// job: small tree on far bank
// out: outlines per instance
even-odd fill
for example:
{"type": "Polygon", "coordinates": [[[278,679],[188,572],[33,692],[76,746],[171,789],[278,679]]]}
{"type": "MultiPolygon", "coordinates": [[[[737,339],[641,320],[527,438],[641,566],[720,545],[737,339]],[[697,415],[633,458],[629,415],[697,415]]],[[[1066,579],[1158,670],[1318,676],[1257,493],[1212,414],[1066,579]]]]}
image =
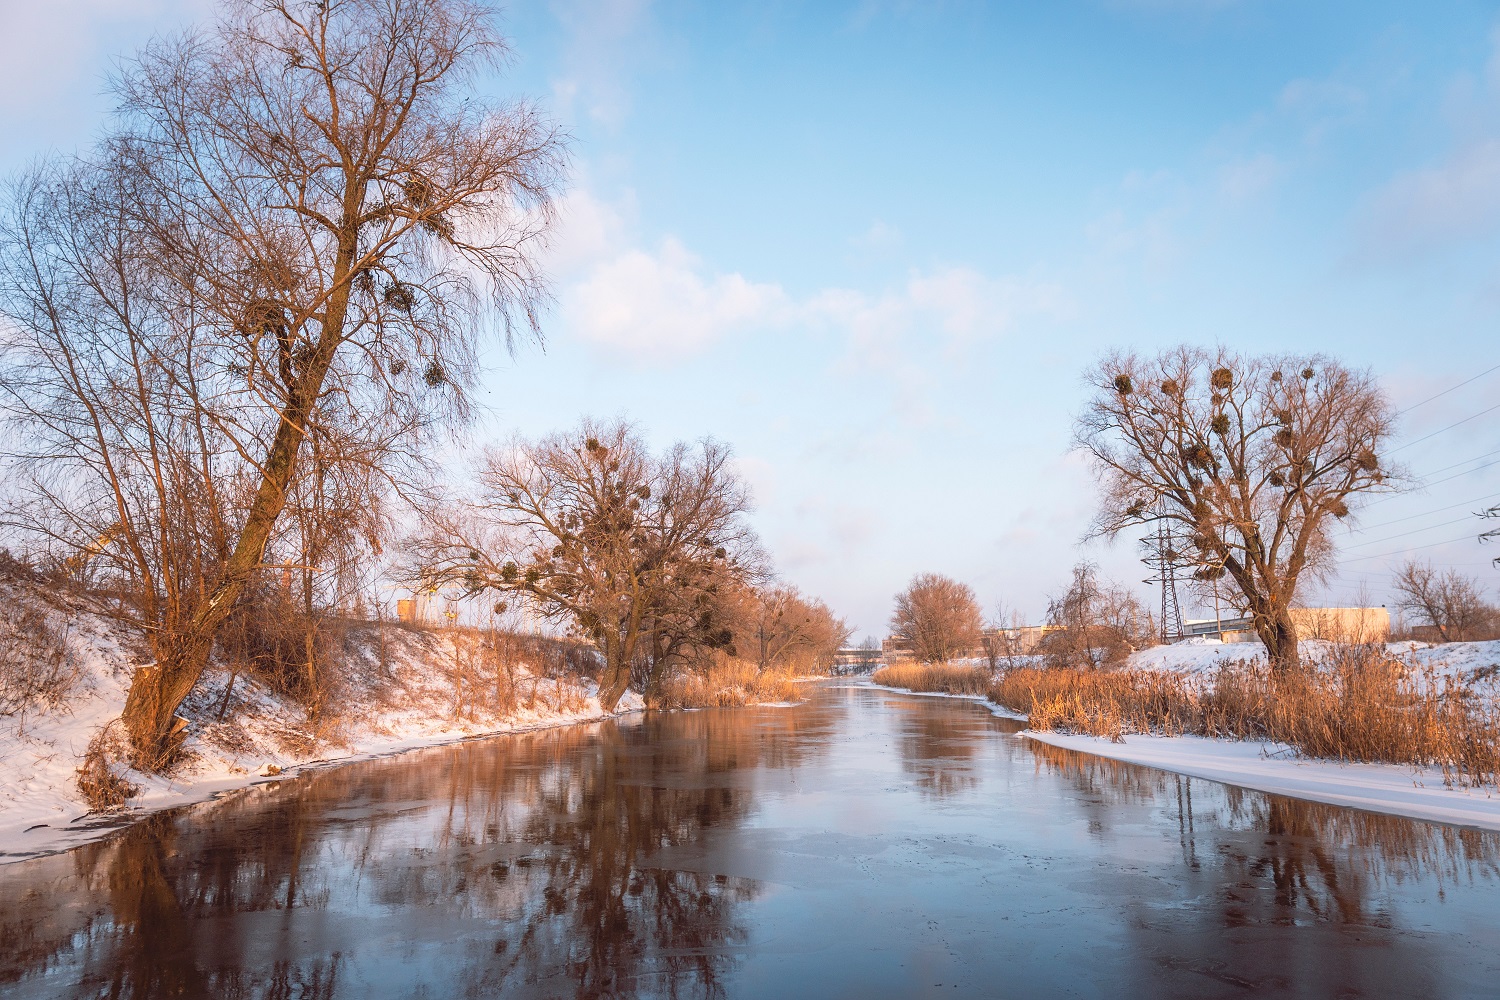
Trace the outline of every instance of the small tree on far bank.
{"type": "Polygon", "coordinates": [[[983,618],[973,591],[968,585],[938,574],[919,574],[913,578],[907,589],[897,595],[890,625],[892,636],[906,643],[919,661],[926,663],[945,663],[980,646],[983,618]]]}
{"type": "Polygon", "coordinates": [[[1109,537],[1164,517],[1187,537],[1187,557],[1222,570],[1238,589],[1274,667],[1283,672],[1298,666],[1297,634],[1289,610],[1302,580],[1327,569],[1333,549],[1329,527],[1349,517],[1367,493],[1392,489],[1397,473],[1383,457],[1394,419],[1388,401],[1370,373],[1348,368],[1327,356],[1253,356],[1183,347],[1149,357],[1117,353],[1106,356],[1086,375],[1093,393],[1076,427],[1076,444],[1091,455],[1102,480],[1102,498],[1093,533],[1109,537]]]}
{"type": "Polygon", "coordinates": [[[1112,666],[1123,662],[1130,653],[1153,644],[1157,631],[1156,624],[1147,608],[1127,589],[1110,581],[1100,581],[1095,566],[1086,562],[1075,566],[1070,586],[1063,594],[1049,602],[1047,624],[1058,628],[1042,638],[1039,648],[1051,664],[1059,666],[1112,666]]]}
{"type": "Polygon", "coordinates": [[[1391,584],[1397,595],[1397,607],[1422,623],[1433,627],[1443,642],[1474,640],[1485,637],[1495,629],[1497,611],[1486,602],[1483,591],[1476,579],[1467,577],[1452,569],[1442,572],[1436,571],[1430,563],[1410,559],[1398,569],[1391,584]]]}

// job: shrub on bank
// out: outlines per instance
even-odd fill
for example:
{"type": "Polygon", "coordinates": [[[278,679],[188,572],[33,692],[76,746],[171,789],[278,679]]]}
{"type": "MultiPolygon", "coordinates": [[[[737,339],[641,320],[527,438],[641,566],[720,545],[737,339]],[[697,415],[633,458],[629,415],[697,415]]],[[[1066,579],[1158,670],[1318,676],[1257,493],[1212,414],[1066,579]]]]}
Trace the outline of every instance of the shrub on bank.
{"type": "Polygon", "coordinates": [[[1339,647],[1326,659],[1309,662],[1290,676],[1278,676],[1262,661],[1230,663],[1205,678],[1145,670],[1016,669],[1001,674],[988,689],[990,701],[1029,716],[1031,728],[1085,733],[1117,740],[1130,733],[1264,739],[1290,745],[1306,756],[1347,761],[1441,767],[1448,783],[1467,786],[1500,784],[1500,708],[1492,697],[1457,679],[1407,665],[1378,646],[1339,647]]]}
{"type": "Polygon", "coordinates": [[[932,664],[912,663],[886,666],[874,672],[872,679],[875,683],[920,692],[984,695],[988,692],[993,675],[987,668],[936,663],[932,664]]]}

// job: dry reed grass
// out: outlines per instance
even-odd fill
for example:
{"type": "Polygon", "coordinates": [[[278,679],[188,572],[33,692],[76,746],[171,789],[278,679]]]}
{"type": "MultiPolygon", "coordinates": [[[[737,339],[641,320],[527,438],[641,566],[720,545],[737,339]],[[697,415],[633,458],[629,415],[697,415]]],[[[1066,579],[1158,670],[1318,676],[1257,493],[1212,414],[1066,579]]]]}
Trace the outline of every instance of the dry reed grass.
{"type": "Polygon", "coordinates": [[[738,707],[750,704],[800,701],[801,697],[798,686],[789,675],[769,671],[761,672],[755,664],[736,659],[719,658],[703,672],[685,671],[667,678],[649,700],[650,708],[657,709],[719,707],[738,707]]]}
{"type": "Polygon", "coordinates": [[[128,750],[116,723],[112,722],[97,733],[90,741],[77,772],[77,787],[90,808],[97,811],[117,810],[125,806],[128,799],[138,794],[139,788],[123,777],[122,773],[128,750]]]}
{"type": "Polygon", "coordinates": [[[1205,678],[1141,670],[1016,669],[1000,675],[988,691],[992,702],[1028,715],[1034,729],[1079,732],[1119,740],[1131,733],[1262,739],[1287,744],[1305,756],[1344,761],[1440,767],[1449,785],[1475,786],[1500,784],[1500,708],[1495,699],[1456,679],[1437,675],[1431,668],[1414,669],[1375,646],[1337,647],[1328,658],[1310,662],[1293,675],[1278,677],[1261,661],[1229,663],[1205,678]]]}
{"type": "Polygon", "coordinates": [[[872,679],[875,683],[920,692],[937,692],[953,694],[986,695],[989,691],[993,676],[987,668],[944,664],[922,664],[912,663],[886,666],[874,672],[872,679]]]}

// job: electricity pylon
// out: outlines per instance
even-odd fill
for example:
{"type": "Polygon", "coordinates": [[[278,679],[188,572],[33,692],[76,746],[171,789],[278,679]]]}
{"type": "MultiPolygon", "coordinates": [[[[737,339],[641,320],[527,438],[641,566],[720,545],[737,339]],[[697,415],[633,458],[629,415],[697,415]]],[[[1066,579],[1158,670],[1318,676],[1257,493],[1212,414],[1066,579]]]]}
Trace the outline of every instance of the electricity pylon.
{"type": "Polygon", "coordinates": [[[1183,637],[1184,625],[1177,594],[1176,568],[1185,564],[1184,554],[1179,546],[1181,539],[1176,536],[1159,506],[1156,518],[1156,532],[1140,540],[1149,552],[1141,561],[1153,570],[1153,576],[1143,582],[1161,585],[1161,607],[1160,622],[1162,643],[1167,643],[1183,637]]]}

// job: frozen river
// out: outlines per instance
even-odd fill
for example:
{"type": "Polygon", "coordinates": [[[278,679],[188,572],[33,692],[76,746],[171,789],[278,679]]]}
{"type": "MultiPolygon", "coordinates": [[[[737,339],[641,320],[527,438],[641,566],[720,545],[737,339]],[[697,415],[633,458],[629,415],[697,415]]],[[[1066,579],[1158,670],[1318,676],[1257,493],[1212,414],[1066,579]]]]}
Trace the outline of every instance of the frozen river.
{"type": "Polygon", "coordinates": [[[312,773],[143,821],[94,846],[0,868],[0,996],[429,997],[1243,997],[1496,997],[1500,986],[1500,836],[1284,799],[1035,745],[978,705],[829,682],[803,706],[674,713],[480,741],[312,773]]]}

